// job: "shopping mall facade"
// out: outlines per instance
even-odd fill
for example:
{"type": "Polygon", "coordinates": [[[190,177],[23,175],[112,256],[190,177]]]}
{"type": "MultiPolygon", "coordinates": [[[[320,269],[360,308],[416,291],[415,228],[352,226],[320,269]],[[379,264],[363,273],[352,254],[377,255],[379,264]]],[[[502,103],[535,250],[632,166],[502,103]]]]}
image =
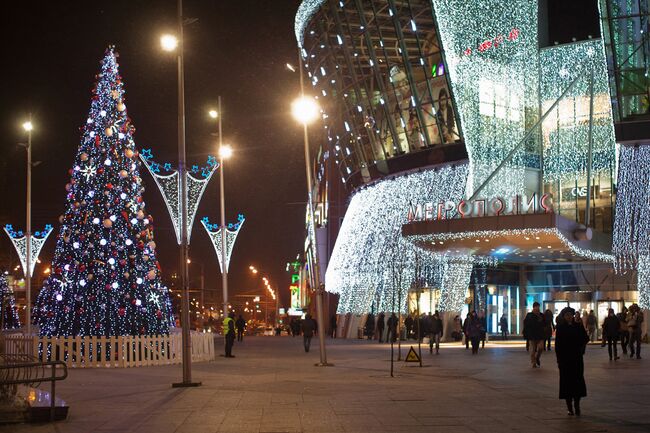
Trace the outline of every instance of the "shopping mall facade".
{"type": "Polygon", "coordinates": [[[505,314],[512,334],[521,334],[523,317],[536,300],[556,314],[565,306],[596,313],[601,322],[608,307],[617,310],[634,302],[650,309],[649,245],[650,221],[650,50],[647,0],[593,0],[594,34],[584,34],[567,43],[552,42],[553,14],[544,0],[304,0],[296,16],[296,35],[303,60],[307,90],[317,97],[322,109],[322,132],[312,132],[322,143],[316,159],[314,193],[318,203],[314,228],[309,221],[305,247],[308,266],[313,260],[314,244],[318,247],[327,292],[338,295],[339,334],[354,337],[369,312],[443,312],[447,320],[474,309],[487,313],[489,333],[497,333],[499,319],[505,314]],[[347,194],[331,195],[343,186],[347,194]],[[347,211],[341,212],[341,202],[347,203],[347,211]]]}

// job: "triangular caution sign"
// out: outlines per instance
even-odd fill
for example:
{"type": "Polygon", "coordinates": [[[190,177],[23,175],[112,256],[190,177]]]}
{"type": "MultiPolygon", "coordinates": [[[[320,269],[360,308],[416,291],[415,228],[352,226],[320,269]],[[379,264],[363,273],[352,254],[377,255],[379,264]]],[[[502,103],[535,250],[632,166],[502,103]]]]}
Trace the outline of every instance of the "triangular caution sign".
{"type": "Polygon", "coordinates": [[[420,358],[414,349],[412,345],[406,357],[405,362],[420,362],[420,358]]]}

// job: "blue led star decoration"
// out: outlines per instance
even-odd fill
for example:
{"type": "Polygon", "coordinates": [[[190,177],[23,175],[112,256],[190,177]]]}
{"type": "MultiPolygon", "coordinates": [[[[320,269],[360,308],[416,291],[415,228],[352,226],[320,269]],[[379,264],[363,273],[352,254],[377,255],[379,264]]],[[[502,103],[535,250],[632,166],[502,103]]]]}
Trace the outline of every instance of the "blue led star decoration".
{"type": "Polygon", "coordinates": [[[172,168],[171,163],[164,163],[163,167],[165,171],[170,172],[168,171],[172,171],[172,168]]]}
{"type": "Polygon", "coordinates": [[[207,161],[207,163],[209,167],[213,167],[218,164],[215,156],[209,155],[207,161]]]}
{"type": "Polygon", "coordinates": [[[159,173],[160,171],[160,164],[157,163],[152,161],[150,165],[150,167],[151,171],[155,173],[159,173]]]}
{"type": "Polygon", "coordinates": [[[199,172],[199,166],[197,165],[192,165],[191,172],[196,174],[197,173],[199,172]]]}
{"type": "Polygon", "coordinates": [[[142,149],[142,150],[140,153],[141,157],[147,161],[152,159],[153,157],[151,149],[142,149]]]}

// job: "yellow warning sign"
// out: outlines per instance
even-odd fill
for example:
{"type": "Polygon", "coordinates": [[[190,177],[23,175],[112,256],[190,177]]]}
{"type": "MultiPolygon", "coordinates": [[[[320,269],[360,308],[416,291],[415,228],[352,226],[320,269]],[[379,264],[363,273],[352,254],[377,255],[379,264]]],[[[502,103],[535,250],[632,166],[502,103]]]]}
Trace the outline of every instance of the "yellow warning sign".
{"type": "Polygon", "coordinates": [[[414,348],[415,347],[411,346],[409,351],[406,357],[405,362],[420,362],[420,358],[414,349],[414,348]]]}

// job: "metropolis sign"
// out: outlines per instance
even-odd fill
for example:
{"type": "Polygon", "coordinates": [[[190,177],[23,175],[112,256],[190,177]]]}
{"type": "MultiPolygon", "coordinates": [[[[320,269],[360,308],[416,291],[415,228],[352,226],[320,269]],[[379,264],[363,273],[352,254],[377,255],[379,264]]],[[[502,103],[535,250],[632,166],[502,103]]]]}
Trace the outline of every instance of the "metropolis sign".
{"type": "Polygon", "coordinates": [[[540,197],[537,193],[531,196],[519,195],[506,198],[502,197],[496,197],[489,199],[462,200],[458,202],[450,200],[436,203],[431,202],[409,205],[407,217],[408,222],[424,221],[492,216],[533,214],[538,213],[553,213],[552,194],[544,194],[540,197]]]}

